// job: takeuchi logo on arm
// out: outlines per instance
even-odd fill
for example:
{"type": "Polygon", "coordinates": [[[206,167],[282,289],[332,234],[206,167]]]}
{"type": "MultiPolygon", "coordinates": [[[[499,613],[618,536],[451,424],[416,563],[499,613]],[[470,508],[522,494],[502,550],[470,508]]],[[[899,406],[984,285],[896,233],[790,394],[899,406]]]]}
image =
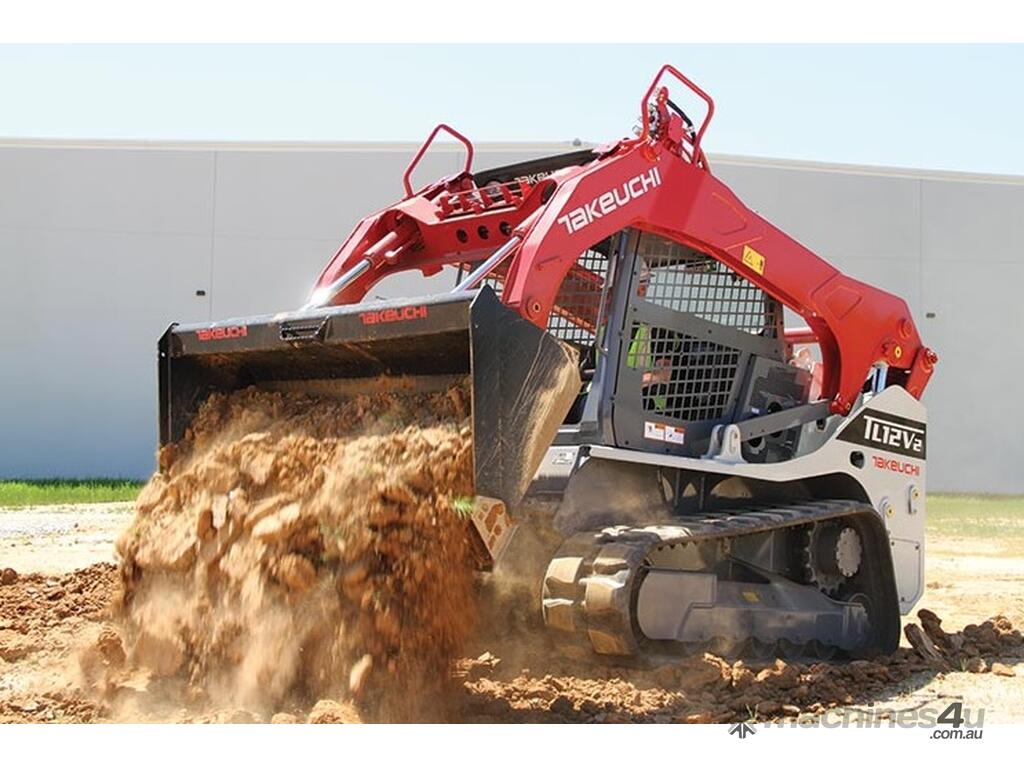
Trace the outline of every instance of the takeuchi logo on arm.
{"type": "Polygon", "coordinates": [[[589,202],[573,209],[557,218],[557,223],[564,225],[570,234],[574,233],[642,196],[661,184],[660,172],[656,166],[649,171],[631,178],[620,186],[596,196],[589,202]]]}

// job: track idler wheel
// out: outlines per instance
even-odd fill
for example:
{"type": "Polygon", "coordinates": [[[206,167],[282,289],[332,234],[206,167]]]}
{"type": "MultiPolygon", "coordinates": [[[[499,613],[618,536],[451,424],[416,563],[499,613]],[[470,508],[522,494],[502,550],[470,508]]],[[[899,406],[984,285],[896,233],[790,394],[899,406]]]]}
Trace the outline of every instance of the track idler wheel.
{"type": "Polygon", "coordinates": [[[854,527],[841,521],[826,521],[812,526],[809,532],[806,550],[806,565],[809,581],[826,593],[834,595],[846,581],[856,576],[859,571],[863,558],[864,547],[859,533],[854,527]]]}
{"type": "Polygon", "coordinates": [[[571,536],[550,562],[544,578],[542,601],[544,620],[548,627],[573,638],[577,644],[588,646],[600,654],[627,656],[637,654],[639,631],[634,622],[634,606],[647,548],[625,543],[600,544],[593,533],[571,536]]]}

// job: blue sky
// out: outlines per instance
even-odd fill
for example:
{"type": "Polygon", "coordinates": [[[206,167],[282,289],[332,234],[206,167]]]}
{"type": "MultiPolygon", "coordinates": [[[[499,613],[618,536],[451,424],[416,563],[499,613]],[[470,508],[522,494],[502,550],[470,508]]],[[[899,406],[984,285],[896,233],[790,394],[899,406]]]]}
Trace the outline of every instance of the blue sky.
{"type": "Polygon", "coordinates": [[[0,46],[0,137],[217,140],[418,140],[437,122],[445,120],[477,140],[608,140],[626,134],[634,124],[640,96],[659,65],[671,61],[713,95],[717,112],[704,145],[712,152],[813,160],[1024,175],[1024,152],[1020,137],[1024,106],[1019,94],[1024,67],[1024,46],[914,45],[650,45],[599,45],[233,46],[0,46]]]}

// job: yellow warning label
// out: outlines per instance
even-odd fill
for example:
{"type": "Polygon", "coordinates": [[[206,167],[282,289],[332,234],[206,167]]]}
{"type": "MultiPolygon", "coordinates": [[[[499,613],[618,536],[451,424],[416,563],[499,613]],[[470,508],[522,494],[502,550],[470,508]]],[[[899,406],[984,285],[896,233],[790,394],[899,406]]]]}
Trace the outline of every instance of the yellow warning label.
{"type": "Polygon", "coordinates": [[[759,603],[760,599],[759,595],[753,591],[743,591],[742,594],[745,600],[750,603],[759,603]]]}
{"type": "Polygon", "coordinates": [[[764,274],[766,259],[762,254],[745,244],[742,255],[742,263],[756,272],[760,275],[764,274]]]}

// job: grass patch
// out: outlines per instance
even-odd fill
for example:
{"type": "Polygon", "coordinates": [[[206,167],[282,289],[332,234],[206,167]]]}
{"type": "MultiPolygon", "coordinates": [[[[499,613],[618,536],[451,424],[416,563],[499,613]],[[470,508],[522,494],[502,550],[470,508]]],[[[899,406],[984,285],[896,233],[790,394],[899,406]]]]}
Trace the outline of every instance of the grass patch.
{"type": "Polygon", "coordinates": [[[977,496],[953,494],[928,494],[926,511],[927,517],[926,527],[927,533],[950,537],[1001,539],[1024,539],[1024,497],[977,496]]]}
{"type": "Polygon", "coordinates": [[[114,479],[92,480],[79,480],[54,479],[50,480],[0,480],[0,507],[16,507],[58,504],[103,503],[134,500],[143,484],[137,481],[114,479]]]}

